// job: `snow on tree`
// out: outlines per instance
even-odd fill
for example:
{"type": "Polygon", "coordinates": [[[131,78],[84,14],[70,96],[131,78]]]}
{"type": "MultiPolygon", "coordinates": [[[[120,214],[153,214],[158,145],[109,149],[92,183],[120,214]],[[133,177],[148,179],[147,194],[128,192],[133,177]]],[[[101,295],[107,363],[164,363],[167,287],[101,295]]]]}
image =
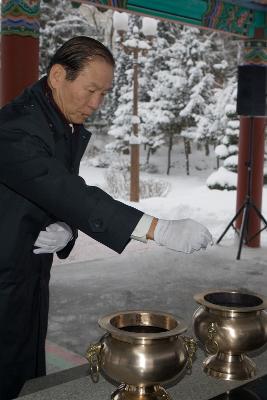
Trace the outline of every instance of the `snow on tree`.
{"type": "MultiPolygon", "coordinates": [[[[179,117],[179,110],[184,107],[183,96],[183,86],[187,84],[183,77],[183,70],[179,62],[180,55],[177,51],[170,48],[170,44],[175,44],[181,28],[179,26],[161,22],[159,25],[159,31],[157,40],[150,48],[146,55],[139,57],[139,114],[141,121],[139,128],[139,133],[140,143],[144,144],[147,150],[147,155],[146,162],[148,163],[150,155],[154,153],[158,147],[164,143],[164,137],[168,139],[169,147],[172,147],[173,136],[179,128],[179,124],[177,124],[179,117]]],[[[112,126],[109,132],[116,140],[109,145],[109,149],[115,150],[119,152],[127,152],[132,130],[131,120],[132,108],[132,60],[130,56],[130,62],[126,68],[122,72],[122,64],[126,60],[119,58],[118,65],[120,68],[119,73],[115,73],[115,86],[117,89],[118,107],[116,111],[112,126]],[[123,84],[118,85],[120,79],[124,79],[123,84]],[[121,73],[124,72],[124,78],[121,73]]],[[[135,17],[135,22],[131,16],[130,20],[133,26],[134,21],[139,27],[141,23],[141,18],[135,17]]],[[[179,52],[182,47],[178,46],[179,52]]]]}
{"type": "MultiPolygon", "coordinates": [[[[175,136],[182,135],[185,139],[185,149],[188,154],[190,150],[190,139],[204,142],[206,146],[206,151],[208,155],[208,144],[216,142],[218,131],[217,117],[214,110],[217,105],[218,93],[223,85],[229,64],[224,58],[226,54],[224,41],[218,34],[203,32],[196,28],[183,27],[179,25],[163,22],[159,22],[158,27],[158,34],[156,45],[151,48],[145,57],[140,57],[139,76],[139,114],[141,122],[139,126],[140,142],[144,144],[147,150],[147,163],[151,154],[166,141],[168,148],[167,174],[171,166],[171,154],[175,136]]],[[[127,152],[132,129],[131,119],[132,85],[132,71],[131,58],[123,57],[121,47],[117,46],[118,63],[119,73],[116,73],[115,82],[115,103],[117,107],[112,126],[109,132],[116,139],[109,147],[120,152],[127,152]],[[124,66],[128,58],[128,65],[124,66]]],[[[140,26],[141,17],[129,17],[130,23],[140,26]]],[[[129,33],[125,39],[129,39],[129,33]]]]}
{"type": "Polygon", "coordinates": [[[223,58],[222,51],[223,43],[218,35],[202,32],[195,28],[183,27],[176,25],[170,29],[173,24],[161,23],[159,34],[167,38],[161,47],[159,42],[159,52],[155,55],[161,58],[161,62],[154,64],[160,68],[156,69],[150,81],[154,83],[154,87],[151,91],[151,104],[147,105],[152,125],[154,120],[155,131],[164,133],[168,146],[168,158],[167,173],[169,173],[171,165],[171,152],[175,136],[180,134],[184,139],[186,158],[187,171],[189,175],[189,166],[190,140],[195,140],[207,142],[214,141],[214,133],[210,129],[214,116],[213,110],[215,101],[214,96],[214,90],[224,72],[227,67],[227,63],[223,58]],[[159,113],[162,121],[157,123],[159,113]],[[166,28],[169,33],[166,35],[166,28]]]}
{"type": "MultiPolygon", "coordinates": [[[[116,60],[116,66],[114,79],[113,102],[113,108],[114,112],[111,126],[108,132],[109,135],[114,137],[115,140],[106,146],[108,151],[115,151],[120,154],[128,154],[133,129],[132,130],[133,100],[133,54],[131,51],[127,52],[127,47],[134,45],[133,41],[133,31],[140,27],[141,18],[134,16],[129,16],[129,28],[122,40],[115,32],[116,38],[114,48],[114,53],[116,60]]],[[[143,57],[139,53],[139,63],[138,70],[139,86],[142,78],[143,57]]],[[[143,142],[142,137],[142,133],[139,129],[139,143],[143,142]]],[[[142,94],[139,87],[139,99],[142,94]]],[[[140,40],[138,44],[142,45],[142,40],[140,40]]],[[[142,35],[140,33],[140,39],[142,39],[142,35]]],[[[139,102],[139,104],[139,110],[141,107],[139,102]]]]}
{"type": "MultiPolygon", "coordinates": [[[[222,189],[232,190],[236,189],[237,181],[238,146],[239,134],[239,118],[236,112],[236,106],[237,88],[236,77],[232,77],[229,81],[225,89],[221,91],[220,96],[218,97],[220,104],[221,114],[224,109],[224,113],[218,121],[218,127],[220,134],[218,137],[218,144],[215,149],[215,154],[217,155],[218,159],[223,161],[223,166],[217,171],[213,172],[211,176],[207,180],[207,186],[211,189],[217,189],[224,190],[222,189]],[[227,182],[226,176],[229,176],[229,182],[227,182]],[[224,171],[224,175],[222,180],[222,171],[224,171]],[[232,172],[228,175],[227,171],[232,172]],[[221,103],[223,100],[223,108],[221,103]]],[[[219,116],[219,111],[217,115],[219,116]]]]}
{"type": "MultiPolygon", "coordinates": [[[[194,28],[184,28],[181,39],[186,49],[183,62],[185,72],[187,79],[187,85],[185,95],[185,106],[180,114],[184,121],[183,125],[186,127],[182,133],[183,136],[199,141],[203,141],[208,144],[214,140],[214,133],[210,128],[214,118],[214,106],[215,102],[214,93],[217,86],[221,81],[225,70],[228,64],[223,58],[222,47],[223,49],[223,43],[221,39],[217,34],[204,32],[194,28]]],[[[208,148],[206,152],[208,156],[208,148]]]]}
{"type": "Polygon", "coordinates": [[[116,152],[120,154],[129,154],[129,150],[130,140],[132,132],[132,124],[131,120],[132,114],[132,94],[129,90],[127,86],[122,86],[120,92],[119,105],[114,115],[113,122],[108,132],[109,135],[113,136],[115,140],[108,144],[105,148],[109,151],[116,152]]]}
{"type": "Polygon", "coordinates": [[[147,77],[147,89],[148,101],[142,103],[142,121],[144,122],[141,128],[143,131],[143,135],[146,139],[146,144],[148,145],[147,162],[149,161],[149,155],[154,153],[164,142],[167,142],[168,149],[167,164],[167,173],[169,173],[171,162],[171,153],[174,141],[174,136],[179,134],[179,111],[184,107],[183,96],[183,89],[186,84],[185,76],[180,64],[180,52],[183,51],[182,46],[178,46],[178,51],[172,48],[179,38],[181,26],[161,22],[158,26],[158,39],[153,51],[149,53],[145,66],[144,73],[147,77]]]}
{"type": "Polygon", "coordinates": [[[213,189],[224,190],[222,189],[232,190],[236,189],[237,183],[237,174],[228,170],[224,167],[220,167],[217,171],[212,173],[208,178],[206,182],[208,187],[211,189],[213,189]]]}

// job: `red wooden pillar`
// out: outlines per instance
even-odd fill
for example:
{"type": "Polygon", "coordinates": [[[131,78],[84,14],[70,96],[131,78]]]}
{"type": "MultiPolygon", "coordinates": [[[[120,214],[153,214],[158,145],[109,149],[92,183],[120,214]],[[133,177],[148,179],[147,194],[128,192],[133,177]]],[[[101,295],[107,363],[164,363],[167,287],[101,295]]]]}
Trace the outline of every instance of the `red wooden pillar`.
{"type": "MultiPolygon", "coordinates": [[[[238,163],[237,203],[236,207],[238,211],[244,203],[248,189],[248,172],[247,163],[249,159],[249,139],[250,125],[252,121],[252,160],[251,167],[252,171],[251,194],[251,198],[253,203],[261,213],[262,198],[263,180],[264,150],[264,134],[266,121],[266,117],[240,117],[240,124],[239,146],[238,163]]],[[[245,65],[266,65],[266,39],[263,39],[264,35],[264,31],[259,30],[256,34],[254,39],[247,40],[245,43],[244,53],[245,65]]],[[[254,210],[250,208],[248,220],[247,232],[248,246],[253,247],[260,247],[260,234],[251,240],[248,240],[252,237],[261,229],[261,221],[254,210]]],[[[242,212],[236,222],[236,228],[240,230],[243,214],[242,212]]],[[[263,217],[267,220],[267,215],[263,217]]]]}
{"type": "MultiPolygon", "coordinates": [[[[251,165],[252,175],[251,196],[253,204],[261,211],[262,199],[263,175],[264,153],[264,144],[265,118],[253,117],[252,130],[252,161],[251,165]]],[[[240,117],[240,130],[239,143],[238,174],[237,197],[237,210],[241,207],[245,200],[248,189],[248,175],[247,162],[249,159],[249,141],[251,118],[247,117],[240,117]]],[[[254,209],[252,207],[249,212],[248,223],[248,239],[252,237],[260,230],[261,222],[254,209]]],[[[253,239],[248,241],[247,245],[251,247],[260,247],[260,234],[253,239]]],[[[236,226],[238,229],[241,227],[242,217],[241,213],[236,222],[236,226]]]]}
{"type": "Polygon", "coordinates": [[[39,24],[40,0],[22,0],[18,2],[15,0],[6,0],[2,2],[1,13],[1,28],[2,32],[1,43],[1,62],[0,85],[0,101],[2,106],[18,95],[27,86],[38,80],[39,74],[39,24]]]}

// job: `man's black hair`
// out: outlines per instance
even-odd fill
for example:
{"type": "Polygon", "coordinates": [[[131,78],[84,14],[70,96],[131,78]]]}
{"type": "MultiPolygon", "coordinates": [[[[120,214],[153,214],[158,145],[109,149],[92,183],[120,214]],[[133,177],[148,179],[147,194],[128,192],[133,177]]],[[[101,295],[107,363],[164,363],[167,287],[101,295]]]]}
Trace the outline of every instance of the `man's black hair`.
{"type": "Polygon", "coordinates": [[[112,54],[109,49],[100,42],[92,38],[85,36],[77,36],[65,42],[56,52],[52,58],[50,62],[47,71],[48,75],[52,66],[56,64],[60,64],[65,68],[66,72],[66,80],[75,80],[79,73],[85,66],[88,61],[93,60],[97,57],[101,57],[108,63],[114,67],[115,65],[115,61],[112,54]]]}

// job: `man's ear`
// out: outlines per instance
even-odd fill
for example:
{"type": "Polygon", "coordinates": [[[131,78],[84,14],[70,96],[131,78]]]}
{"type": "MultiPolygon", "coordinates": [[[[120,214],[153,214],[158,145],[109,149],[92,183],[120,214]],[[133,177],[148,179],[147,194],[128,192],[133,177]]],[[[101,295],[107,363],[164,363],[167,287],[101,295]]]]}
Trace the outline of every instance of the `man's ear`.
{"type": "Polygon", "coordinates": [[[49,81],[53,89],[57,89],[65,79],[66,77],[66,72],[63,66],[59,64],[54,64],[51,68],[49,74],[49,81]]]}

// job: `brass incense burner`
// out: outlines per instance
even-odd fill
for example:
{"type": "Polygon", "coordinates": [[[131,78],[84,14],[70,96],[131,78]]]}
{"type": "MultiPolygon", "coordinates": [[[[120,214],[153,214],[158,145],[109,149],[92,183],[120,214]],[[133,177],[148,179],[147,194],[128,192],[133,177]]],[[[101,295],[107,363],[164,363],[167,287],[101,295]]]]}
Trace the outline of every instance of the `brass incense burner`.
{"type": "Polygon", "coordinates": [[[90,365],[91,376],[94,382],[98,381],[99,372],[120,386],[110,397],[115,400],[150,400],[171,399],[169,395],[161,385],[176,380],[186,367],[191,368],[192,360],[196,350],[196,342],[192,339],[180,335],[186,331],[186,327],[182,321],[176,319],[170,314],[151,311],[125,311],[105,316],[99,320],[99,325],[107,332],[98,343],[89,346],[86,355],[90,365]]]}
{"type": "Polygon", "coordinates": [[[211,376],[227,380],[243,380],[248,379],[254,376],[256,372],[256,365],[245,353],[261,348],[267,341],[267,314],[264,310],[267,306],[267,299],[260,295],[237,290],[209,290],[194,296],[194,298],[201,306],[194,313],[193,319],[195,335],[205,347],[206,351],[210,355],[204,362],[204,371],[211,376]]]}

